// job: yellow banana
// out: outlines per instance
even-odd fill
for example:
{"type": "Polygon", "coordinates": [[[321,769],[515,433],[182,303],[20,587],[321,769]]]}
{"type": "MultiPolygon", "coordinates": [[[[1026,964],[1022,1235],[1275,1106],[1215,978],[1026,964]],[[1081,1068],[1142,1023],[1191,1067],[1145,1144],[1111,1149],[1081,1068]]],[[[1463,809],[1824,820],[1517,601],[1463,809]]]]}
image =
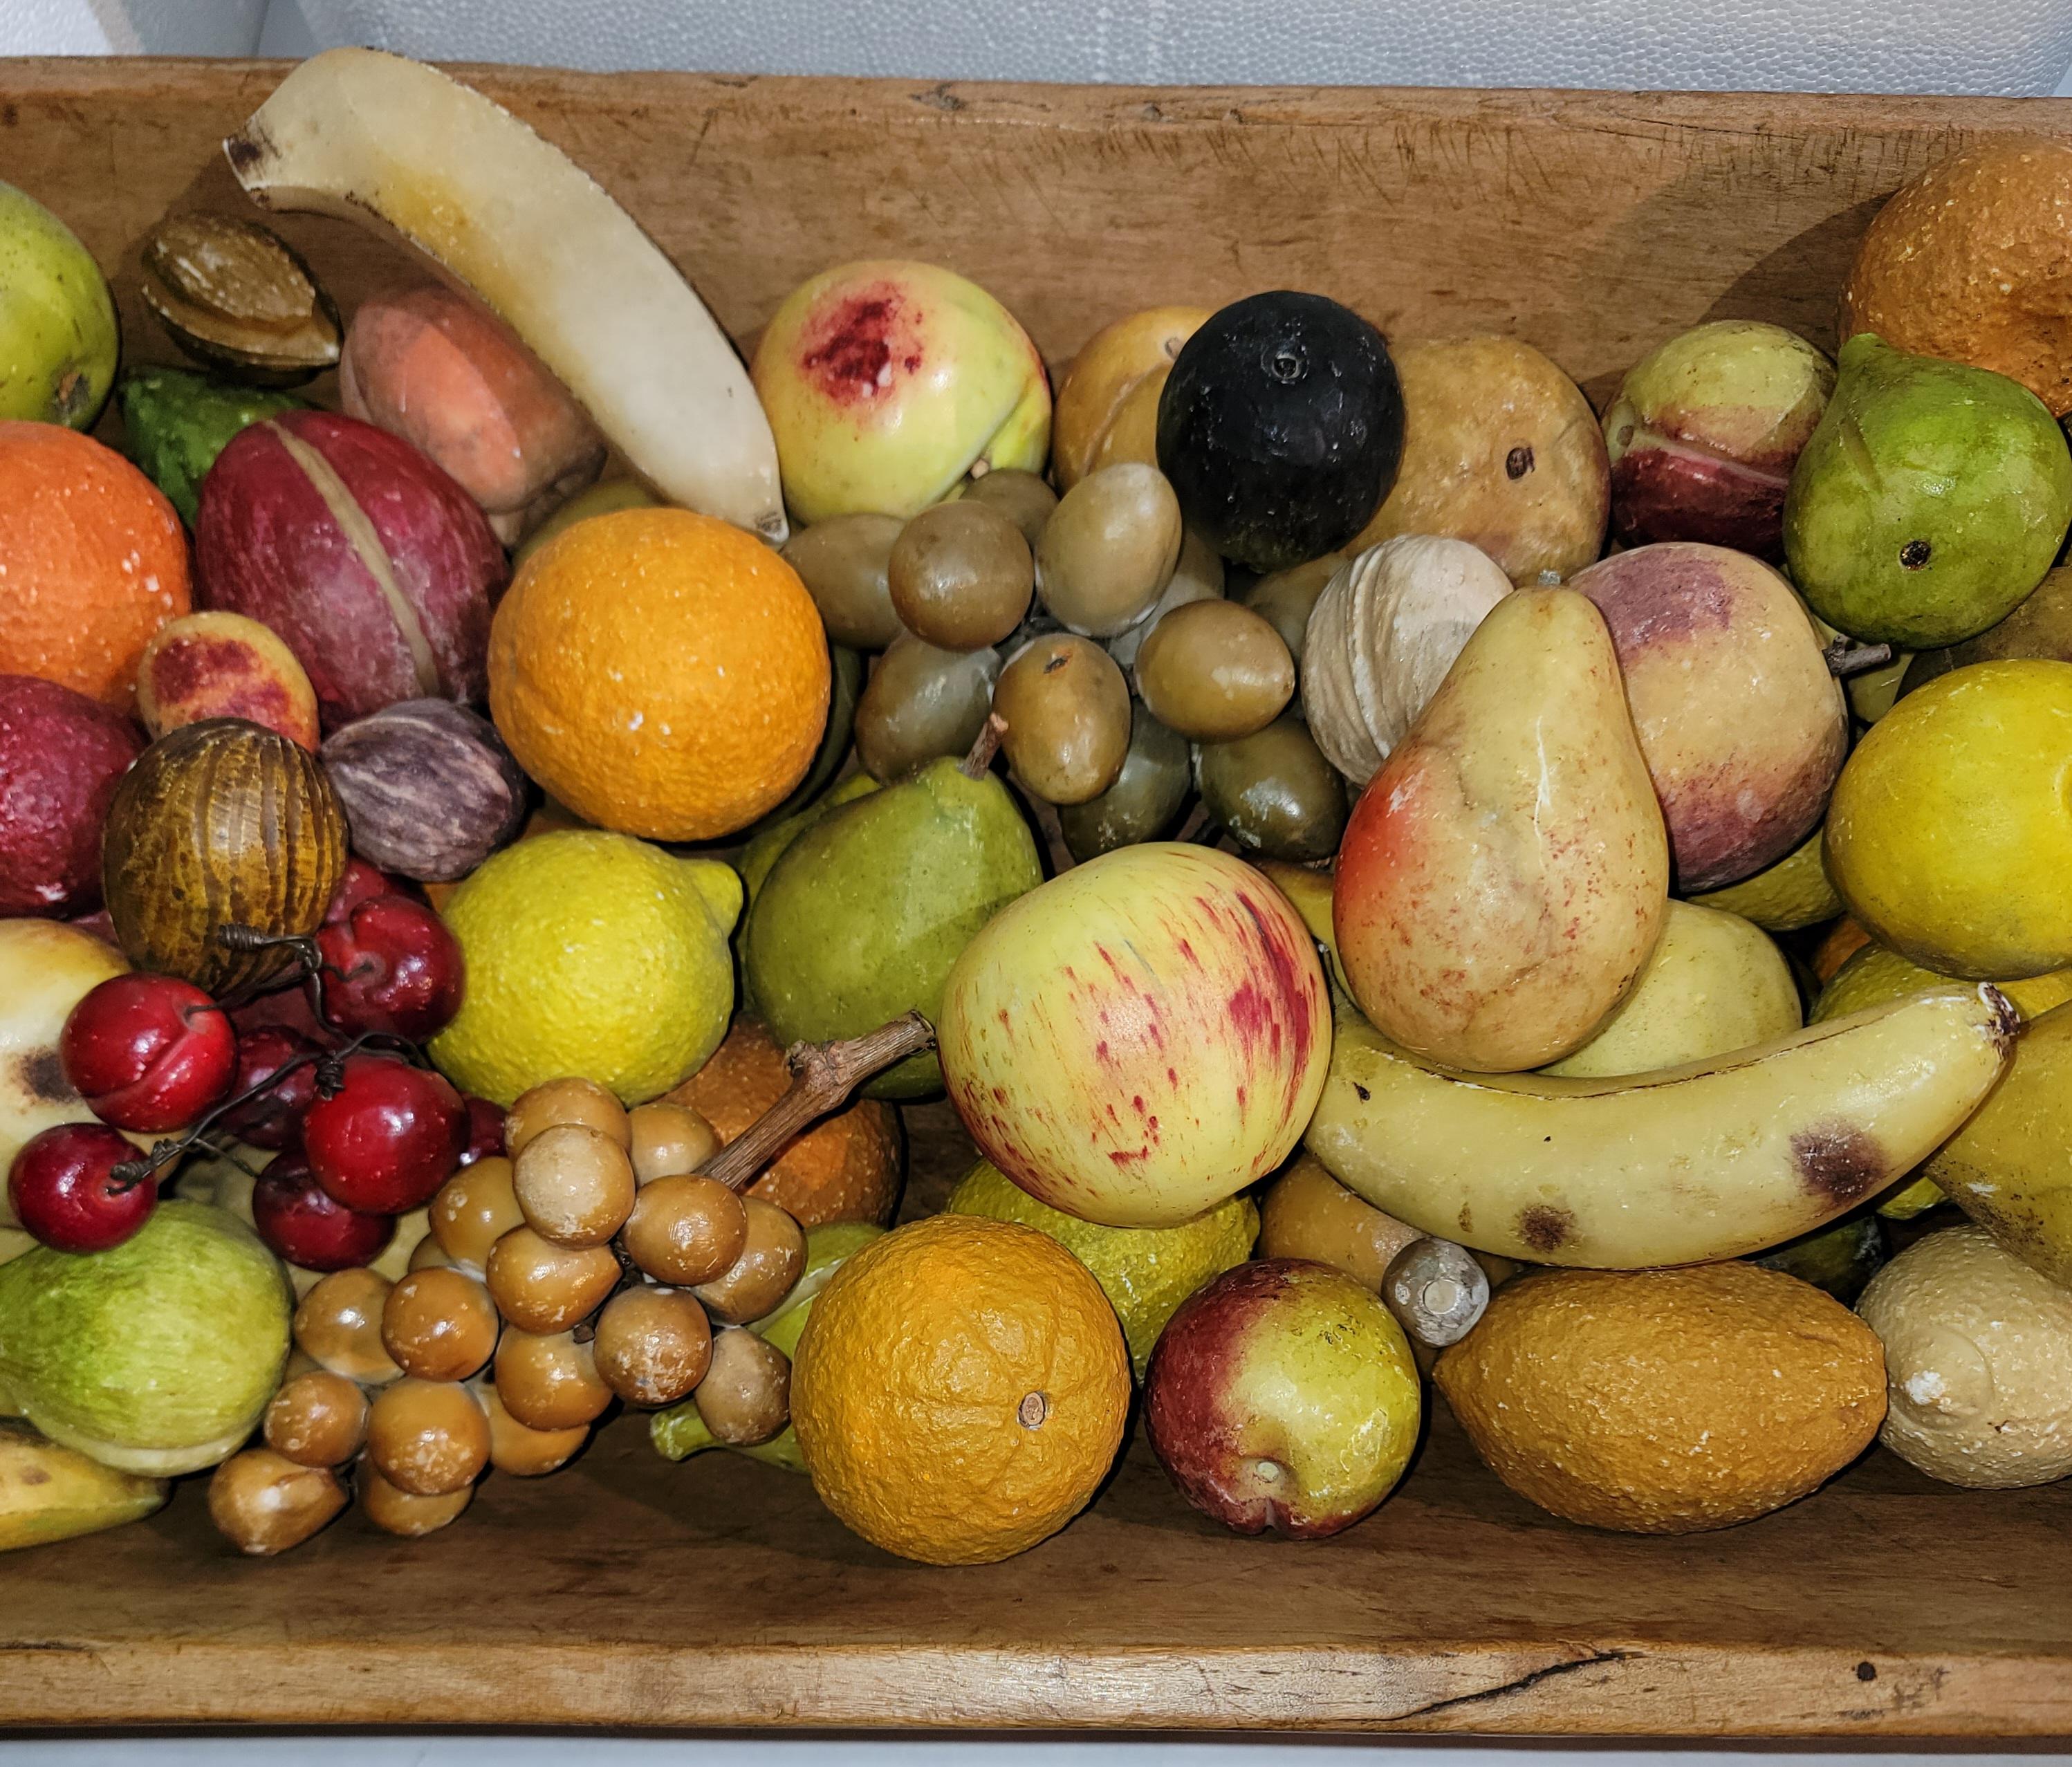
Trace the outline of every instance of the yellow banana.
{"type": "Polygon", "coordinates": [[[0,1551],[7,1551],[111,1528],[150,1514],[164,1503],[169,1481],[117,1471],[43,1437],[25,1423],[0,1421],[0,1551]]]}
{"type": "Polygon", "coordinates": [[[636,471],[668,500],[734,523],[779,545],[787,536],[774,437],[740,357],[697,293],[623,209],[562,152],[487,97],[428,65],[372,50],[340,47],[302,61],[224,147],[233,172],[248,194],[266,208],[337,215],[401,236],[488,306],[578,398],[636,471]]]}
{"type": "Polygon", "coordinates": [[[1387,1041],[1342,999],[1329,1079],[1305,1141],[1339,1180],[1376,1206],[1425,1231],[1524,1261],[1610,1269],[1671,1265],[1744,1255],[1816,1228],[1901,1177],[1963,1124],[2006,1068],[2020,1018],[1992,986],[1958,985],[1904,999],[1723,1056],[1635,1078],[1588,1080],[1460,1073],[1429,1064],[1387,1041]]]}

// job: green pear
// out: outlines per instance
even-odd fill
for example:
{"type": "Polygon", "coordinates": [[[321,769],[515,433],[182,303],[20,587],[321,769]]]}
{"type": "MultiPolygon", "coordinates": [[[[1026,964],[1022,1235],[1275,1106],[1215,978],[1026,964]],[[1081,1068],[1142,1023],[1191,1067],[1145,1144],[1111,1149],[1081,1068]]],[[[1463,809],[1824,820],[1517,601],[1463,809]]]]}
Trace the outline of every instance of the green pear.
{"type": "Polygon", "coordinates": [[[0,182],[0,420],[27,420],[90,429],[105,401],[115,373],[119,347],[118,322],[109,288],[91,254],[62,220],[23,191],[0,182]]]}
{"type": "MultiPolygon", "coordinates": [[[[956,760],[938,758],[890,786],[832,810],[795,838],[771,866],[750,911],[742,948],[745,985],[779,1045],[858,1036],[914,1009],[935,1019],[949,970],[969,940],[1000,910],[1042,881],[1037,849],[1027,825],[1004,784],[989,771],[972,779],[956,760]]],[[[880,1075],[864,1089],[870,1096],[911,1099],[940,1089],[940,1068],[933,1051],[923,1051],[880,1075]]]]}
{"type": "Polygon", "coordinates": [[[736,866],[751,906],[776,861],[799,836],[837,807],[880,789],[878,780],[860,770],[840,782],[803,807],[767,825],[745,844],[736,866]]]}
{"type": "Polygon", "coordinates": [[[1982,368],[1897,351],[1865,332],[1843,346],[1834,397],[1794,468],[1785,504],[1785,547],[1794,582],[1820,617],[1859,639],[1918,651],[1958,643],[2000,622],[2037,586],[2054,561],[2072,522],[2072,450],[2045,405],[2017,382],[1982,368]]]}
{"type": "Polygon", "coordinates": [[[73,1255],[43,1247],[0,1266],[0,1412],[24,1417],[50,1439],[122,1471],[163,1477],[214,1465],[245,1441],[277,1388],[290,1350],[290,1292],[281,1265],[252,1231],[221,1209],[171,1199],[160,1203],[132,1238],[105,1252],[73,1255]]]}
{"type": "Polygon", "coordinates": [[[1986,630],[1955,644],[1921,652],[1907,660],[1897,690],[1901,697],[1952,670],[1979,662],[2024,657],[2072,662],[2072,566],[2061,566],[2049,571],[2035,590],[2003,619],[1986,630]]]}

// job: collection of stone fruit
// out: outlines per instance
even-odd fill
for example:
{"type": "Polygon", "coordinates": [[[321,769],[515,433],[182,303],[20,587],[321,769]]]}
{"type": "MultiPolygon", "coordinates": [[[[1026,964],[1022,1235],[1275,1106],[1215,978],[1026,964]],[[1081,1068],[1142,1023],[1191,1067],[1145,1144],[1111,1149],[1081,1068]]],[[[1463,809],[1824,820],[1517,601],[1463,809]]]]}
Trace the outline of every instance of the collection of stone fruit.
{"type": "Polygon", "coordinates": [[[257,205],[384,223],[438,273],[339,310],[304,258],[250,215],[174,214],[144,243],[142,297],[193,367],[117,367],[117,317],[101,270],[56,216],[0,187],[0,1540],[27,1545],[147,1514],[188,1473],[238,1548],[291,1548],[348,1507],[405,1536],[451,1522],[484,1478],[562,1468],[614,1405],[644,1412],[660,1454],[727,1448],[792,1472],[870,1542],[935,1564],[997,1560],[1064,1527],[1107,1477],[1133,1414],[1183,1499],[1235,1530],[1334,1534],[1379,1506],[1411,1464],[1431,1383],[1507,1486],[1575,1522],[1670,1534],[1745,1522],[1808,1494],[1874,1444],[1955,1485],[2025,1486],[2072,1474],[2072,581],[2058,561],[2072,520],[2072,344],[2054,314],[2072,149],[2022,140],[1968,150],[1898,192],[1871,225],[1842,298],[1840,358],[1772,324],[1719,320],[1661,342],[1598,414],[1552,361],[1513,338],[1396,341],[1334,299],[1290,290],[1128,314],[1092,337],[1059,381],[999,302],[946,268],[889,260],[826,269],[779,306],[746,366],[680,272],[575,165],[484,97],[417,63],[343,50],[303,63],[225,146],[257,205]],[[899,1103],[946,1094],[982,1156],[942,1212],[899,1227],[899,1103]],[[87,436],[113,395],[124,453],[87,436]],[[335,369],[336,410],[295,391],[335,369]]]}

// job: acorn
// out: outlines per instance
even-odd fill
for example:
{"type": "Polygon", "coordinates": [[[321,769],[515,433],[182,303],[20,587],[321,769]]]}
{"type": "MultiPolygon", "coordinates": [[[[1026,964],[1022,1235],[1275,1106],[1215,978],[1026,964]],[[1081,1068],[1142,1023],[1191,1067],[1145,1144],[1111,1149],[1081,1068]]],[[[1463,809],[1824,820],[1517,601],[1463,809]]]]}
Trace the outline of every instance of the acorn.
{"type": "Polygon", "coordinates": [[[224,939],[224,927],[245,927],[267,939],[306,936],[315,931],[342,877],[348,850],[344,812],[317,758],[287,738],[242,719],[221,718],[180,726],[149,746],[118,784],[109,812],[103,848],[103,891],[120,946],[135,968],[180,976],[215,996],[277,977],[294,961],[291,947],[224,939]]]}
{"type": "Polygon", "coordinates": [[[381,869],[425,882],[454,881],[465,876],[516,836],[528,812],[526,778],[488,721],[468,708],[439,698],[399,702],[339,727],[322,745],[321,759],[345,811],[354,851],[381,869]]]}

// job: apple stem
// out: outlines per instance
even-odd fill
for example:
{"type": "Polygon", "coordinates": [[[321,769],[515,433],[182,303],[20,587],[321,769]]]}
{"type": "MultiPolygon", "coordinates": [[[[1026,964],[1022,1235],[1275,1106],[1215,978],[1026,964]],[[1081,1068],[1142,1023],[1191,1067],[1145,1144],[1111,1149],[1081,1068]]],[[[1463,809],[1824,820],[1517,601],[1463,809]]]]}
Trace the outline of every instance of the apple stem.
{"type": "Polygon", "coordinates": [[[1844,680],[1892,663],[1897,652],[1890,643],[1859,644],[1846,638],[1838,638],[1823,648],[1823,657],[1832,675],[1844,680]]]}
{"type": "Polygon", "coordinates": [[[975,781],[982,778],[989,771],[1007,728],[1005,721],[998,713],[990,713],[968,753],[960,766],[960,770],[968,778],[975,781]]]}
{"type": "Polygon", "coordinates": [[[820,1044],[795,1043],[786,1056],[793,1077],[789,1088],[771,1109],[740,1135],[705,1161],[698,1171],[738,1191],[753,1181],[791,1140],[808,1124],[841,1107],[857,1086],[892,1064],[933,1045],[935,1029],[919,1012],[912,1012],[859,1038],[820,1044]]]}

